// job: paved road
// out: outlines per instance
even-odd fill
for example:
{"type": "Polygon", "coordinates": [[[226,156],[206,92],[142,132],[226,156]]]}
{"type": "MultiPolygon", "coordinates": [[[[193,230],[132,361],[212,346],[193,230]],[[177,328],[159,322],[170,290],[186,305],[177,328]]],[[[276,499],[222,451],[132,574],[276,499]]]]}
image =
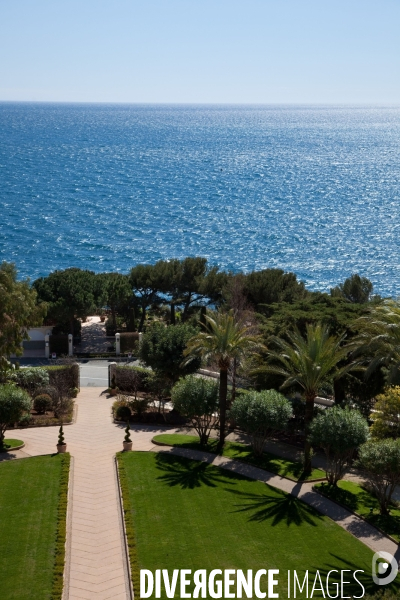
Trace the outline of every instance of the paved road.
{"type": "Polygon", "coordinates": [[[80,387],[99,387],[103,389],[108,388],[108,361],[89,361],[80,363],[80,387]]]}
{"type": "MultiPolygon", "coordinates": [[[[103,390],[109,387],[108,378],[108,364],[113,361],[113,359],[107,360],[86,360],[82,359],[79,364],[80,368],[80,387],[101,387],[103,390]]],[[[131,366],[135,366],[139,365],[139,361],[128,361],[119,364],[125,364],[131,366]]]]}

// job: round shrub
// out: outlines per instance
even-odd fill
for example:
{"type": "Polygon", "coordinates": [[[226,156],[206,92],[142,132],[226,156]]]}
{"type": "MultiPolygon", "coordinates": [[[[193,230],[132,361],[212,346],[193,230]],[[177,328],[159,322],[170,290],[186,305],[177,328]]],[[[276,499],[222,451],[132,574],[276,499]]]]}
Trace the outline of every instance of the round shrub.
{"type": "Polygon", "coordinates": [[[313,445],[322,447],[326,453],[327,461],[326,473],[329,484],[337,485],[337,481],[342,478],[346,469],[351,462],[355,451],[360,445],[365,443],[369,435],[369,429],[366,419],[356,410],[343,409],[338,406],[326,409],[323,413],[315,418],[310,426],[310,441],[313,445]]]}
{"type": "Polygon", "coordinates": [[[0,447],[5,436],[5,431],[9,425],[20,421],[25,412],[29,412],[32,406],[32,401],[29,395],[26,391],[11,384],[6,384],[4,385],[0,385],[0,447]]]}
{"type": "Polygon", "coordinates": [[[52,399],[50,395],[46,394],[40,394],[34,398],[34,409],[37,413],[42,414],[44,414],[51,409],[52,405],[52,399]]]}
{"type": "Polygon", "coordinates": [[[43,368],[39,367],[27,367],[25,368],[21,368],[15,371],[15,378],[17,385],[28,392],[32,396],[37,389],[49,385],[49,375],[47,370],[43,368]]]}
{"type": "Polygon", "coordinates": [[[171,399],[175,410],[190,419],[192,426],[199,435],[201,445],[203,446],[207,444],[212,427],[218,426],[218,383],[190,375],[179,380],[172,389],[171,399]]]}
{"type": "Polygon", "coordinates": [[[116,419],[120,420],[127,421],[130,419],[131,415],[131,411],[129,407],[127,406],[121,405],[119,406],[118,406],[115,413],[116,419]]]}
{"type": "Polygon", "coordinates": [[[232,419],[252,437],[252,445],[254,453],[259,456],[263,453],[266,441],[274,432],[284,430],[287,426],[288,422],[292,415],[292,405],[284,396],[275,390],[267,390],[260,392],[253,391],[238,398],[234,402],[229,413],[230,418],[232,419]]]}
{"type": "Polygon", "coordinates": [[[388,515],[393,493],[400,482],[400,439],[395,440],[390,438],[383,440],[369,440],[359,448],[359,460],[355,463],[356,467],[360,468],[366,476],[369,485],[372,489],[379,502],[381,515],[388,515]]]}

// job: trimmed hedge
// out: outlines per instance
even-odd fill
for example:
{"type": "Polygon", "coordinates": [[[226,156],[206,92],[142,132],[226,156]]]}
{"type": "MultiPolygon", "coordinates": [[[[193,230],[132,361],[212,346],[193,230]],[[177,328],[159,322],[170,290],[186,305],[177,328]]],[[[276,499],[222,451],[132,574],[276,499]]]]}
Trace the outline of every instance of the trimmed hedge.
{"type": "Polygon", "coordinates": [[[123,510],[128,549],[130,561],[132,585],[135,599],[140,597],[139,581],[140,579],[140,571],[137,553],[136,541],[133,521],[132,508],[129,495],[129,487],[125,467],[123,460],[122,453],[118,452],[116,455],[120,486],[122,494],[123,510]]]}
{"type": "Polygon", "coordinates": [[[80,376],[79,365],[76,363],[65,365],[55,365],[40,367],[46,369],[49,375],[49,385],[54,386],[56,377],[57,377],[60,371],[62,371],[65,378],[67,388],[75,388],[80,389],[80,376]],[[54,374],[57,372],[57,375],[54,374]]]}
{"type": "Polygon", "coordinates": [[[55,551],[55,557],[52,590],[51,600],[61,600],[63,593],[64,572],[65,564],[65,551],[67,520],[68,488],[69,481],[70,459],[70,453],[65,453],[59,458],[62,462],[61,470],[62,469],[60,485],[60,489],[57,516],[56,544],[55,551]]]}
{"type": "Polygon", "coordinates": [[[137,385],[137,391],[147,392],[150,391],[151,384],[154,374],[151,370],[139,367],[121,366],[117,365],[115,369],[116,385],[121,391],[128,392],[134,392],[137,385]],[[137,377],[137,384],[136,380],[137,377]]]}
{"type": "Polygon", "coordinates": [[[138,350],[139,338],[139,332],[125,332],[120,334],[120,348],[122,353],[132,352],[136,352],[138,350]]]}

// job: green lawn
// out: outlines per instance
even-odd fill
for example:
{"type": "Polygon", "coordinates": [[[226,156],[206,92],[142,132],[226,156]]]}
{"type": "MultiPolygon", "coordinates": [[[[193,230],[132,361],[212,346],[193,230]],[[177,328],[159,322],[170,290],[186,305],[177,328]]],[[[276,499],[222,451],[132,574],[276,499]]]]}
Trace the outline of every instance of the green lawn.
{"type": "Polygon", "coordinates": [[[64,558],[66,501],[70,454],[44,456],[0,462],[0,539],[1,543],[0,562],[0,600],[55,600],[61,598],[62,577],[64,558]]]}
{"type": "MultiPolygon", "coordinates": [[[[139,597],[138,569],[167,569],[171,576],[173,569],[206,569],[208,573],[213,569],[280,569],[278,590],[282,599],[287,597],[287,571],[295,569],[302,579],[307,568],[314,578],[317,569],[324,581],[328,571],[335,569],[365,570],[364,576],[358,574],[368,590],[372,591],[371,567],[372,553],[368,548],[330,520],[291,496],[264,484],[208,464],[162,453],[127,452],[117,454],[118,458],[135,593],[139,597]]],[[[348,585],[344,588],[348,595],[361,595],[361,587],[348,585]]],[[[322,592],[314,592],[313,598],[322,598],[322,592]]],[[[297,598],[307,597],[298,592],[297,598]]]]}
{"type": "Polygon", "coordinates": [[[21,440],[10,438],[5,438],[2,445],[0,445],[0,452],[3,451],[12,450],[12,449],[23,445],[24,442],[21,440]]]}
{"type": "MultiPolygon", "coordinates": [[[[266,452],[261,458],[254,455],[250,446],[240,443],[226,441],[224,447],[223,452],[223,456],[240,460],[287,478],[297,481],[301,481],[305,480],[310,481],[325,478],[325,472],[319,469],[313,469],[311,474],[308,477],[304,476],[302,464],[298,462],[291,461],[266,452]]],[[[153,441],[177,447],[188,448],[196,450],[205,450],[209,452],[216,453],[218,440],[210,437],[206,448],[201,448],[198,436],[193,436],[181,434],[162,434],[154,437],[153,441]]]]}
{"type": "Polygon", "coordinates": [[[333,487],[326,484],[321,488],[321,484],[314,486],[330,498],[346,506],[351,510],[362,516],[372,524],[391,536],[398,542],[400,542],[400,509],[393,506],[390,511],[390,516],[382,516],[379,512],[379,504],[376,498],[369,492],[360,485],[350,481],[338,481],[338,487],[333,487]]]}

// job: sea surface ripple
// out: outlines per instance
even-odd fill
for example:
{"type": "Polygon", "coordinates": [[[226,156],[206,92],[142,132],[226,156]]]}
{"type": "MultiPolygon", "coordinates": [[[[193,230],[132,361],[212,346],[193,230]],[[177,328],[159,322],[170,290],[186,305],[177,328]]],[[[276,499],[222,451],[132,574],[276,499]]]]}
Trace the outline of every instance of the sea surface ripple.
{"type": "Polygon", "coordinates": [[[310,289],[328,290],[355,271],[371,279],[378,294],[396,296],[400,293],[400,111],[399,107],[225,106],[97,105],[0,103],[0,260],[15,261],[20,276],[34,278],[71,266],[103,271],[128,272],[136,263],[152,263],[160,259],[200,255],[224,269],[239,271],[276,267],[295,272],[310,289]]]}

